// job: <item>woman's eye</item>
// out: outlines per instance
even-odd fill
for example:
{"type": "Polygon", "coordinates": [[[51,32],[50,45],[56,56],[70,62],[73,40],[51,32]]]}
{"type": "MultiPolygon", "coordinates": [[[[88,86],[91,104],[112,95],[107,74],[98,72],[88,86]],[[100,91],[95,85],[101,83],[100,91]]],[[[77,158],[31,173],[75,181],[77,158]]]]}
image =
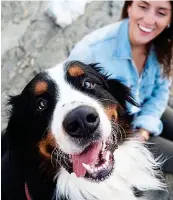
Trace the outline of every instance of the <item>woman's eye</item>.
{"type": "Polygon", "coordinates": [[[84,80],[82,86],[83,88],[88,89],[94,89],[96,85],[97,84],[93,83],[88,79],[86,80],[84,80]]]}
{"type": "Polygon", "coordinates": [[[148,8],[145,6],[139,5],[140,8],[144,10],[148,8]]]}
{"type": "Polygon", "coordinates": [[[166,14],[161,12],[159,12],[157,13],[161,16],[166,16],[166,14]]]}
{"type": "Polygon", "coordinates": [[[36,103],[37,112],[38,111],[42,111],[46,109],[48,105],[48,104],[47,100],[40,98],[39,98],[36,103]]]}

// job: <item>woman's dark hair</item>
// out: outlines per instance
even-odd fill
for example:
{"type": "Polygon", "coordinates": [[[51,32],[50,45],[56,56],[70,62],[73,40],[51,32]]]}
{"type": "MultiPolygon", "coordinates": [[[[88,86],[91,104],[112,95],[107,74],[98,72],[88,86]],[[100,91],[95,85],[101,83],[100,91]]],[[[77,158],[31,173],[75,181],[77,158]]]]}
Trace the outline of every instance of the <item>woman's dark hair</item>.
{"type": "MultiPolygon", "coordinates": [[[[173,58],[173,1],[170,1],[171,7],[171,20],[170,27],[165,29],[164,31],[153,40],[153,42],[158,60],[161,65],[163,65],[163,74],[167,76],[167,77],[171,76],[172,72],[173,58]]],[[[121,20],[122,19],[128,18],[128,8],[132,3],[134,1],[125,1],[122,12],[121,16],[121,20]]]]}

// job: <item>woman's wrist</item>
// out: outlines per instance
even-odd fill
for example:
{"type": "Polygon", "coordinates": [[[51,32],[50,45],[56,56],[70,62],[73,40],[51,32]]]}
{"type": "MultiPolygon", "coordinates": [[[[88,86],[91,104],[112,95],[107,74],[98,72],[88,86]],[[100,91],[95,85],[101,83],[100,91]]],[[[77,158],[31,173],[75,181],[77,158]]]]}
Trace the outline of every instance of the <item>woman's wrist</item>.
{"type": "Polygon", "coordinates": [[[140,128],[139,130],[138,128],[138,133],[139,133],[143,136],[146,141],[148,141],[150,137],[150,132],[142,128],[140,128]]]}

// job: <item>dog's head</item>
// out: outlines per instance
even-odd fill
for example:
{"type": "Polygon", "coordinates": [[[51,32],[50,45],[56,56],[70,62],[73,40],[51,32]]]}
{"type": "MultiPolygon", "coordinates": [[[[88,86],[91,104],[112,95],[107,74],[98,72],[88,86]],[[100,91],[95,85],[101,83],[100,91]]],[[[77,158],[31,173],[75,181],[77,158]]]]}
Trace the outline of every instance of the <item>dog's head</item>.
{"type": "Polygon", "coordinates": [[[130,103],[136,105],[130,93],[129,89],[118,81],[109,79],[108,76],[102,74],[96,64],[84,65],[86,64],[76,61],[59,65],[46,71],[39,73],[24,89],[20,95],[11,98],[10,101],[12,108],[11,116],[7,128],[7,132],[10,138],[13,148],[18,149],[20,153],[26,153],[31,157],[37,154],[45,160],[57,165],[57,169],[64,168],[70,173],[74,173],[79,177],[83,177],[87,179],[98,181],[102,181],[108,177],[113,170],[114,162],[113,153],[129,132],[129,123],[127,117],[127,104],[130,103]]]}

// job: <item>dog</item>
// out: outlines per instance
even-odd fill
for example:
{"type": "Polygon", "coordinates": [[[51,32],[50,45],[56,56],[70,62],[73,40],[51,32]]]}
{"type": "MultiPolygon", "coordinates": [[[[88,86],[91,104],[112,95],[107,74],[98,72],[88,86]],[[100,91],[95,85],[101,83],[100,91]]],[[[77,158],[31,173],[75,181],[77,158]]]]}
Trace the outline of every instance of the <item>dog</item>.
{"type": "Polygon", "coordinates": [[[152,190],[162,190],[164,185],[160,178],[159,163],[151,154],[143,143],[131,138],[132,132],[130,115],[128,111],[128,105],[138,106],[134,99],[129,89],[119,81],[111,79],[108,74],[104,74],[103,69],[97,64],[92,63],[88,65],[78,61],[71,61],[61,63],[54,67],[39,73],[30,81],[19,95],[11,96],[8,103],[11,106],[9,119],[7,127],[2,136],[2,167],[1,171],[2,177],[2,199],[14,199],[21,200],[25,199],[42,200],[103,200],[107,199],[112,200],[130,200],[145,199],[145,196],[140,197],[134,192],[137,190],[141,191],[152,190]]]}

